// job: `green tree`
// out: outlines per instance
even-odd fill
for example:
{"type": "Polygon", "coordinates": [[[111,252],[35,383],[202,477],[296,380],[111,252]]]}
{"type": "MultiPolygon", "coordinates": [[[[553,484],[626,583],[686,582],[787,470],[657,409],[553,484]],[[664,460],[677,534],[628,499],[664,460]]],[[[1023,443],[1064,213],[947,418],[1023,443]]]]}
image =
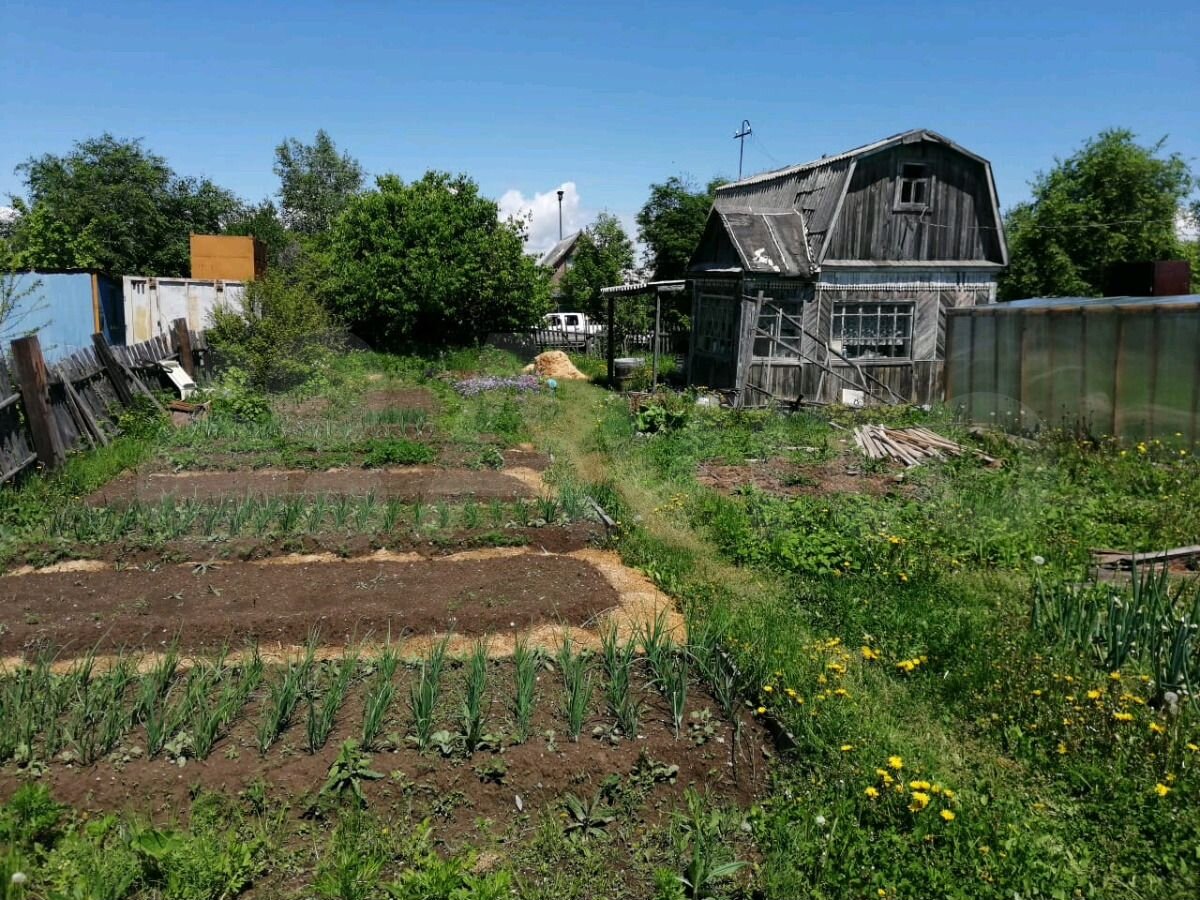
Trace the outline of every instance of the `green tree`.
{"type": "Polygon", "coordinates": [[[633,245],[618,219],[610,213],[601,213],[591,225],[583,230],[575,246],[572,264],[560,281],[560,304],[563,308],[585,312],[594,317],[604,313],[604,303],[600,292],[603,287],[621,284],[627,271],[633,267],[634,259],[633,245]]]}
{"type": "Polygon", "coordinates": [[[1032,181],[1033,199],[1010,210],[1004,219],[1011,263],[999,282],[1002,299],[1042,296],[1101,295],[1107,271],[1114,263],[1175,258],[1183,251],[1176,232],[1176,217],[1194,182],[1187,164],[1178,154],[1163,155],[1164,141],[1143,147],[1129,130],[1108,130],[1087,141],[1079,151],[1032,181]]]}
{"type": "Polygon", "coordinates": [[[325,254],[329,271],[326,292],[327,304],[358,335],[382,348],[393,349],[412,343],[471,343],[485,338],[488,333],[531,326],[549,307],[548,275],[523,253],[523,231],[518,221],[499,222],[497,203],[480,195],[478,187],[468,176],[429,171],[420,180],[407,184],[394,174],[379,177],[376,189],[353,198],[333,227],[325,254]]]}
{"type": "Polygon", "coordinates": [[[319,130],[312,144],[305,144],[294,138],[287,139],[276,148],[274,171],[281,181],[279,193],[283,222],[290,229],[301,235],[312,236],[326,233],[337,217],[362,189],[364,174],[360,164],[347,153],[339,154],[335,142],[324,130],[319,130]]]}
{"type": "Polygon", "coordinates": [[[107,134],[79,142],[64,156],[49,154],[30,159],[18,167],[27,187],[28,200],[14,199],[14,205],[22,214],[12,228],[11,242],[18,266],[26,268],[96,267],[115,274],[188,275],[190,264],[189,233],[219,233],[225,220],[238,208],[237,198],[208,180],[177,176],[161,157],[145,149],[139,140],[122,140],[107,134]]]}
{"type": "Polygon", "coordinates": [[[284,225],[276,205],[268,199],[256,204],[244,204],[231,216],[225,228],[224,234],[250,236],[257,238],[264,246],[266,250],[268,267],[280,266],[290,256],[296,256],[290,252],[295,240],[284,225]]]}
{"type": "Polygon", "coordinates": [[[654,277],[660,280],[683,278],[686,272],[687,264],[700,239],[718,187],[725,183],[725,179],[713,178],[702,191],[693,181],[683,177],[673,176],[663,183],[651,185],[649,198],[636,217],[641,242],[646,245],[654,277]]]}

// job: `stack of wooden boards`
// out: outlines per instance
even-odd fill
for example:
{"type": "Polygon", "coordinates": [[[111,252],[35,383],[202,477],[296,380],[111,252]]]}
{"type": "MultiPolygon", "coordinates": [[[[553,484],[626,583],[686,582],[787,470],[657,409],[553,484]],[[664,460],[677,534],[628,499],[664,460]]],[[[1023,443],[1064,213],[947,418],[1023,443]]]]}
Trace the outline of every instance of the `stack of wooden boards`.
{"type": "Polygon", "coordinates": [[[927,460],[961,456],[969,453],[977,456],[989,465],[999,465],[1000,461],[981,452],[963,446],[921,427],[891,428],[881,425],[864,425],[854,430],[853,435],[857,446],[869,459],[889,459],[903,463],[909,467],[916,466],[927,460]]]}

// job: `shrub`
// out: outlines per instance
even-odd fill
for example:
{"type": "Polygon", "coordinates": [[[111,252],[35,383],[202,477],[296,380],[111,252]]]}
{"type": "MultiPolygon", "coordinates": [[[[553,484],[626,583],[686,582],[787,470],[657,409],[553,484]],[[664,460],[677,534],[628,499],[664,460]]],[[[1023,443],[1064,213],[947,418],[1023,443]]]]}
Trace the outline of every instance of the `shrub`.
{"type": "Polygon", "coordinates": [[[241,303],[217,308],[212,312],[212,324],[208,334],[209,344],[223,362],[241,367],[246,371],[250,385],[259,390],[287,388],[304,382],[312,375],[318,363],[335,342],[331,319],[302,275],[280,273],[249,283],[241,303]]]}

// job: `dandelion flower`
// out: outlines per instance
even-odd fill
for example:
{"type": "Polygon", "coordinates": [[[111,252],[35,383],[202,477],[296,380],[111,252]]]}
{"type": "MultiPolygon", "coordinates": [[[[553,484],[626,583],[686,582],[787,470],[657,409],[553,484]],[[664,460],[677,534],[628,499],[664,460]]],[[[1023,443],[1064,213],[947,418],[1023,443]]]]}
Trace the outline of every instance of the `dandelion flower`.
{"type": "Polygon", "coordinates": [[[848,743],[840,746],[840,752],[850,752],[854,750],[854,745],[848,743]]]}
{"type": "Polygon", "coordinates": [[[1093,689],[1088,691],[1086,696],[1090,700],[1098,700],[1101,696],[1101,691],[1093,689]]]}
{"type": "Polygon", "coordinates": [[[919,812],[925,809],[928,805],[930,801],[930,794],[920,791],[914,791],[911,795],[911,801],[908,809],[913,812],[919,812]]]}
{"type": "Polygon", "coordinates": [[[10,879],[12,884],[18,886],[24,885],[28,879],[26,874],[21,871],[14,871],[12,874],[10,879]]]}
{"type": "Polygon", "coordinates": [[[1040,555],[1036,555],[1032,557],[1033,563],[1037,566],[1044,566],[1046,561],[1044,557],[1040,555]]]}
{"type": "Polygon", "coordinates": [[[878,660],[880,657],[880,652],[866,645],[861,647],[861,654],[864,660],[871,661],[878,660]]]}
{"type": "Polygon", "coordinates": [[[1118,722],[1125,723],[1132,722],[1134,718],[1132,714],[1125,712],[1115,712],[1113,715],[1113,719],[1118,722]]]}
{"type": "Polygon", "coordinates": [[[1149,725],[1150,732],[1161,735],[1166,732],[1165,726],[1158,722],[1151,722],[1149,725]]]}
{"type": "Polygon", "coordinates": [[[1173,789],[1162,783],[1156,783],[1154,790],[1157,796],[1164,799],[1173,789]]]}
{"type": "Polygon", "coordinates": [[[927,791],[931,789],[930,783],[926,781],[917,780],[909,782],[910,789],[921,791],[927,791]]]}
{"type": "Polygon", "coordinates": [[[768,694],[773,692],[773,687],[769,684],[767,684],[762,687],[763,692],[768,694]]]}
{"type": "Polygon", "coordinates": [[[949,788],[945,788],[944,793],[945,797],[949,799],[954,799],[956,795],[954,791],[949,788]]]}
{"type": "Polygon", "coordinates": [[[944,821],[949,822],[953,821],[955,818],[955,814],[953,811],[946,809],[940,811],[939,815],[944,821]]]}
{"type": "Polygon", "coordinates": [[[757,715],[762,715],[766,714],[767,710],[765,706],[759,706],[756,710],[757,715]]]}
{"type": "Polygon", "coordinates": [[[864,791],[865,796],[871,799],[876,799],[879,795],[878,789],[873,786],[868,786],[864,791]]]}
{"type": "Polygon", "coordinates": [[[903,769],[903,760],[901,756],[895,755],[889,757],[887,761],[889,768],[899,771],[899,770],[903,769]]]}
{"type": "Polygon", "coordinates": [[[1196,752],[1200,752],[1200,746],[1192,742],[1188,742],[1185,746],[1190,751],[1194,753],[1196,752]]]}

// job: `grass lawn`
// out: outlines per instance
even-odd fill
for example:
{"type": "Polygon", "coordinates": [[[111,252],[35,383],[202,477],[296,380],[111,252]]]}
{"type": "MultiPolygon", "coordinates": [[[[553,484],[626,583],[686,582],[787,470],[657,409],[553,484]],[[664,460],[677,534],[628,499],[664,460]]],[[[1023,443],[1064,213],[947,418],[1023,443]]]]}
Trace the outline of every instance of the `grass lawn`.
{"type": "MultiPolygon", "coordinates": [[[[937,415],[911,410],[788,415],[703,408],[671,395],[633,412],[626,399],[581,382],[546,390],[460,384],[467,376],[515,376],[516,360],[490,351],[419,359],[357,354],[338,360],[303,390],[265,401],[226,383],[211,421],[173,432],[138,420],[110,448],[74,458],[63,472],[0,495],[0,567],[102,561],[105,592],[137,577],[158,593],[117,604],[125,634],[186,602],[239,615],[238,591],[270,598],[269,558],[306,553],[337,599],[340,629],[413,583],[453,621],[537,614],[528,596],[488,587],[484,555],[456,562],[454,552],[497,553],[496,572],[548,554],[570,579],[600,579],[569,553],[613,550],[672,598],[687,624],[687,646],[648,626],[627,647],[589,618],[528,620],[530,626],[592,628],[592,643],[532,648],[488,661],[474,635],[443,663],[436,643],[402,645],[316,632],[285,650],[202,646],[203,628],[182,636],[180,660],[147,645],[129,646],[103,667],[79,650],[37,644],[56,622],[14,587],[0,598],[0,642],[21,637],[0,680],[0,897],[563,898],[567,897],[1168,898],[1200,896],[1200,721],[1188,686],[1200,675],[1197,592],[1185,576],[1098,588],[1087,581],[1090,547],[1148,550],[1198,542],[1200,468],[1187,451],[1159,444],[1096,446],[1055,435],[1032,447],[976,441],[937,415]],[[860,418],[920,421],[1004,460],[993,468],[970,456],[905,471],[857,457],[847,428],[860,418]],[[620,524],[606,533],[588,497],[620,524]]],[[[42,577],[66,598],[102,578],[82,571],[42,577]]],[[[117,628],[95,603],[99,633],[117,628]]]]}

